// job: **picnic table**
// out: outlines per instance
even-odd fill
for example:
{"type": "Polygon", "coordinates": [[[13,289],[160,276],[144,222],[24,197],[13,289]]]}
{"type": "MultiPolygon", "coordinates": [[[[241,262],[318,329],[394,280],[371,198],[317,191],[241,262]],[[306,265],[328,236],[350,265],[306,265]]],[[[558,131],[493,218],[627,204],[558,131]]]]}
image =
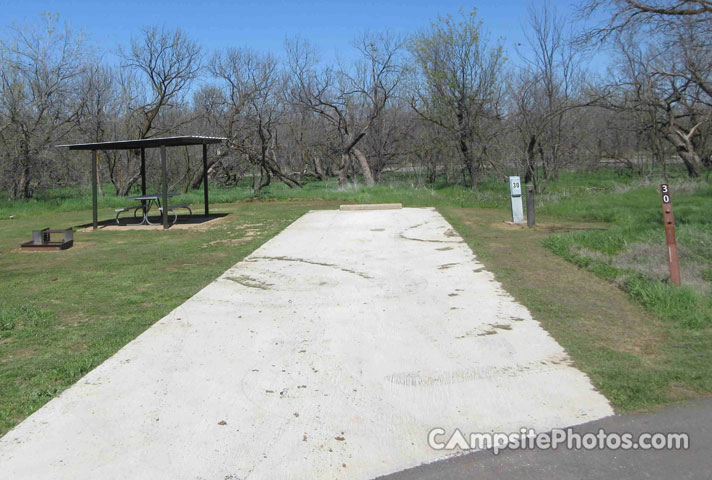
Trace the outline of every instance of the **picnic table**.
{"type": "MultiPolygon", "coordinates": [[[[162,194],[148,194],[146,195],[132,196],[128,199],[141,201],[141,205],[127,207],[115,209],[116,215],[116,222],[120,225],[119,218],[121,213],[134,210],[134,218],[138,219],[138,212],[142,211],[142,218],[138,225],[156,225],[161,223],[152,223],[149,219],[149,214],[153,206],[156,207],[160,213],[164,212],[161,203],[162,194]]],[[[177,214],[176,210],[180,208],[186,208],[192,216],[192,213],[189,204],[186,203],[167,206],[168,211],[173,213],[173,219],[171,224],[175,224],[177,220],[177,214]]],[[[176,193],[168,193],[168,198],[180,195],[176,193]]]]}

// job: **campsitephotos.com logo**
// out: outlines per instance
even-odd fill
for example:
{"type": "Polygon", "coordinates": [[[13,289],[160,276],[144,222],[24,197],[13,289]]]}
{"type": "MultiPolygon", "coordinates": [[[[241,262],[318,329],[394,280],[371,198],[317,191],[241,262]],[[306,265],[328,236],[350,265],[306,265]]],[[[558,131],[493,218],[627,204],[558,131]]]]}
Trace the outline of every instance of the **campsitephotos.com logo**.
{"type": "Polygon", "coordinates": [[[492,450],[495,455],[502,450],[554,450],[562,447],[571,450],[688,450],[690,441],[688,433],[657,433],[645,432],[637,434],[629,432],[607,432],[603,429],[593,432],[576,432],[572,428],[554,429],[545,433],[538,433],[533,429],[525,427],[514,433],[494,432],[476,432],[466,435],[458,428],[449,433],[443,428],[438,427],[432,429],[428,434],[427,440],[430,447],[436,450],[492,450]]]}

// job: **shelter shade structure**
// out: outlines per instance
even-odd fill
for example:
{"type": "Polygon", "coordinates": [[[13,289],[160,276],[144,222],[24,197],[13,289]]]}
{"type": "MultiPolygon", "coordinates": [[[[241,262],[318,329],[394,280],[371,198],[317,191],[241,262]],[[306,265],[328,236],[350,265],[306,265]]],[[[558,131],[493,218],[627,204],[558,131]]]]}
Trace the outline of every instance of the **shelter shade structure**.
{"type": "Polygon", "coordinates": [[[224,142],[227,138],[200,136],[178,136],[170,137],[130,140],[79,144],[61,145],[57,147],[66,147],[70,150],[87,150],[92,152],[91,178],[92,190],[93,228],[98,229],[97,184],[97,152],[107,150],[141,150],[141,192],[144,197],[147,193],[146,187],[145,148],[160,148],[161,168],[161,198],[163,207],[162,214],[162,221],[164,229],[168,229],[168,188],[166,147],[202,145],[203,175],[204,203],[204,215],[209,215],[208,175],[207,146],[211,144],[218,144],[224,142]]]}

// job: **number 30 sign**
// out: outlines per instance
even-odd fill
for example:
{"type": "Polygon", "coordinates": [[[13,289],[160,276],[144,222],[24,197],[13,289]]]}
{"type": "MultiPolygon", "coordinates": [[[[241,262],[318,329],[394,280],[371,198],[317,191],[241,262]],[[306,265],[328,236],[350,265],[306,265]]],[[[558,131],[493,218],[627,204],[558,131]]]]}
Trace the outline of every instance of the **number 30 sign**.
{"type": "Polygon", "coordinates": [[[669,190],[669,186],[666,184],[662,184],[661,187],[662,202],[665,204],[669,204],[671,203],[670,199],[669,190]]]}
{"type": "Polygon", "coordinates": [[[678,252],[677,248],[674,223],[669,186],[666,184],[661,184],[660,189],[663,211],[663,218],[665,231],[671,282],[677,285],[681,285],[681,278],[678,259],[678,252]]]}

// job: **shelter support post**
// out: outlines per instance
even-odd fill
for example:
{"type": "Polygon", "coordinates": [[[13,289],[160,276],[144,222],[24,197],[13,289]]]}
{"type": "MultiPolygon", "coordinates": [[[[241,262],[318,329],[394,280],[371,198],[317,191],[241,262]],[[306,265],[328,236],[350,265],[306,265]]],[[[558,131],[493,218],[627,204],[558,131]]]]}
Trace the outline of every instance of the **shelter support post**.
{"type": "Polygon", "coordinates": [[[205,216],[209,216],[209,210],[208,187],[208,173],[207,150],[207,143],[202,145],[203,173],[204,200],[204,212],[205,216]]]}
{"type": "Polygon", "coordinates": [[[164,229],[168,229],[168,188],[167,169],[166,146],[161,144],[160,148],[162,183],[162,221],[164,229]]]}
{"type": "MultiPolygon", "coordinates": [[[[141,148],[140,152],[141,156],[141,193],[144,197],[147,193],[146,178],[145,151],[145,148],[141,148]]],[[[142,199],[142,206],[145,212],[146,205],[146,201],[142,199]]]]}
{"type": "Polygon", "coordinates": [[[97,151],[92,149],[91,181],[92,189],[92,204],[93,224],[93,228],[95,231],[98,227],[98,199],[97,176],[98,165],[97,156],[97,151]]]}

